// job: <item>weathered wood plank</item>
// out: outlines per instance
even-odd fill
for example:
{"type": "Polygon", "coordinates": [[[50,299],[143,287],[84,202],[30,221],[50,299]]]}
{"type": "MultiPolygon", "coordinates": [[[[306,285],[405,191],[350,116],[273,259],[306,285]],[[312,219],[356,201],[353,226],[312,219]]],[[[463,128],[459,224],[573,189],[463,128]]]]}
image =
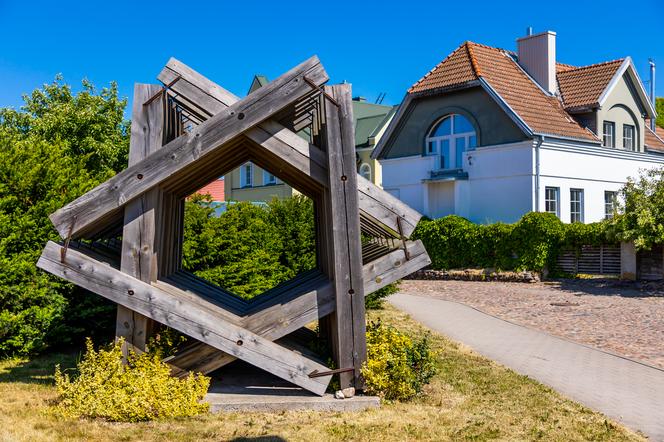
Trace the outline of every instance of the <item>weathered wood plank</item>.
{"type": "Polygon", "coordinates": [[[46,246],[37,264],[40,268],[140,313],[153,319],[267,371],[319,395],[323,395],[331,377],[311,378],[307,376],[314,370],[327,370],[326,367],[288,350],[260,336],[226,321],[223,316],[214,314],[209,309],[203,309],[183,298],[168,293],[92,259],[77,250],[69,250],[65,263],[60,262],[61,246],[50,241],[46,246]]]}
{"type": "MultiPolygon", "coordinates": [[[[248,315],[241,319],[236,319],[243,327],[267,339],[275,340],[287,335],[309,323],[333,313],[335,309],[334,294],[331,284],[329,282],[285,304],[278,304],[267,310],[248,315]],[[281,319],[277,321],[267,319],[274,314],[279,314],[281,319]]],[[[411,261],[406,261],[403,250],[396,250],[370,263],[363,266],[363,279],[365,296],[429,264],[430,260],[420,240],[406,243],[411,256],[411,261]]],[[[177,367],[186,367],[186,371],[198,371],[207,374],[235,360],[234,357],[209,347],[205,344],[199,343],[182,355],[177,355],[170,362],[177,367]]],[[[174,373],[181,373],[181,369],[174,369],[174,373]]],[[[166,286],[159,285],[162,289],[167,290],[166,286]]]]}
{"type": "Polygon", "coordinates": [[[177,138],[142,161],[126,169],[89,192],[54,213],[50,217],[52,222],[62,237],[66,237],[74,220],[72,235],[77,237],[99,219],[108,215],[148,190],[179,175],[187,173],[206,162],[206,155],[213,151],[218,150],[241,133],[267,119],[276,112],[295,102],[302,96],[310,92],[311,88],[303,79],[305,76],[311,81],[319,85],[327,81],[328,77],[316,56],[299,65],[275,80],[220,112],[195,128],[190,135],[177,138]]]}
{"type": "MultiPolygon", "coordinates": [[[[125,207],[121,257],[121,271],[148,283],[155,279],[156,259],[155,248],[156,230],[156,221],[159,217],[159,189],[152,189],[129,203],[125,207]]],[[[155,100],[147,106],[143,106],[144,102],[162,89],[159,85],[135,84],[134,89],[129,155],[129,166],[136,164],[157,150],[162,146],[164,109],[160,100],[155,100]]],[[[152,320],[118,304],[116,319],[116,337],[124,337],[125,343],[123,350],[125,354],[132,346],[138,350],[144,351],[148,339],[155,325],[152,320]]]]}
{"type": "Polygon", "coordinates": [[[366,359],[366,333],[365,312],[362,276],[362,264],[356,166],[355,165],[355,142],[351,90],[348,84],[325,87],[325,91],[335,99],[337,104],[328,99],[324,100],[325,112],[325,147],[328,158],[328,172],[329,178],[332,248],[335,256],[333,274],[336,307],[333,319],[332,338],[336,341],[337,361],[340,368],[355,367],[354,371],[340,374],[341,388],[352,387],[362,390],[361,368],[366,359]]]}
{"type": "MultiPolygon", "coordinates": [[[[280,157],[302,172],[311,176],[322,186],[327,186],[327,158],[320,150],[275,121],[269,120],[244,133],[247,137],[280,157]]],[[[195,103],[211,115],[214,115],[240,99],[176,59],[171,58],[157,78],[161,81],[168,84],[178,77],[182,78],[172,86],[173,91],[195,103]]],[[[360,176],[358,178],[359,206],[362,214],[369,217],[390,229],[393,232],[398,233],[397,216],[401,217],[404,236],[409,237],[422,215],[369,181],[360,176]]]]}
{"type": "Polygon", "coordinates": [[[400,279],[405,277],[418,270],[429,265],[431,261],[421,241],[407,241],[406,243],[410,256],[409,260],[406,259],[403,249],[397,249],[384,256],[373,261],[367,264],[363,267],[363,276],[365,295],[372,293],[381,288],[400,279]]]}

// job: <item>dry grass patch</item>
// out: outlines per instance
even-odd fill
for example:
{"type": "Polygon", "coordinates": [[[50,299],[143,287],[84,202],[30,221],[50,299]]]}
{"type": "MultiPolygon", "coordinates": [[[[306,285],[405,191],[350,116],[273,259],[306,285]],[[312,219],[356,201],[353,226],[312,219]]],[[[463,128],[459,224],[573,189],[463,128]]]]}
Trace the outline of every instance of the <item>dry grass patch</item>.
{"type": "MultiPolygon", "coordinates": [[[[30,361],[15,360],[0,362],[0,440],[23,441],[96,441],[119,440],[161,441],[240,440],[259,437],[261,441],[278,441],[379,440],[383,442],[409,440],[472,440],[623,441],[639,441],[643,438],[601,415],[563,397],[547,387],[498,365],[439,335],[432,334],[432,345],[439,354],[438,364],[439,372],[425,389],[426,394],[408,403],[385,404],[379,409],[356,413],[289,412],[277,414],[251,413],[237,413],[131,424],[115,424],[94,420],[61,419],[49,410],[49,403],[56,397],[52,376],[54,364],[60,363],[62,367],[74,366],[75,356],[54,355],[30,361]]],[[[384,310],[370,312],[370,320],[380,318],[386,323],[413,334],[422,335],[424,328],[396,309],[388,307],[384,310]]]]}

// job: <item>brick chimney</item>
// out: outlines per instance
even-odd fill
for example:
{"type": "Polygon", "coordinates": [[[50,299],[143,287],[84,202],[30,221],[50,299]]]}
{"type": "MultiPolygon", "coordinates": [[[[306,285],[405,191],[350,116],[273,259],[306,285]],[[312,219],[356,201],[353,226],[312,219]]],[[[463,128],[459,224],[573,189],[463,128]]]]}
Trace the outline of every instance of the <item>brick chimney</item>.
{"type": "Polygon", "coordinates": [[[527,36],[517,39],[518,61],[522,68],[545,90],[552,94],[556,93],[557,88],[556,75],[556,32],[548,31],[533,35],[529,27],[527,36]]]}

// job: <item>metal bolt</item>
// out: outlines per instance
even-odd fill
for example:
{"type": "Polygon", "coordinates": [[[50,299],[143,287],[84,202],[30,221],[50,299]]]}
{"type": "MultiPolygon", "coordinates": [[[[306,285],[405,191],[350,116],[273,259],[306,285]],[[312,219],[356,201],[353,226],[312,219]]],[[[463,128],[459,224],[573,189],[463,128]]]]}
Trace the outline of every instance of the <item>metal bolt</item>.
{"type": "Polygon", "coordinates": [[[127,290],[128,295],[133,296],[134,294],[134,290],[130,289],[127,290]]]}
{"type": "Polygon", "coordinates": [[[347,180],[347,176],[346,175],[342,175],[341,177],[341,181],[345,181],[347,180]]]}
{"type": "Polygon", "coordinates": [[[243,341],[241,340],[237,340],[236,344],[239,346],[242,346],[243,345],[243,341]]]}
{"type": "Polygon", "coordinates": [[[353,289],[349,289],[348,292],[348,294],[353,295],[355,293],[353,289]]]}
{"type": "Polygon", "coordinates": [[[141,173],[137,174],[137,179],[141,180],[142,178],[143,180],[143,174],[139,174],[141,173]]]}
{"type": "Polygon", "coordinates": [[[244,119],[245,115],[245,114],[241,112],[241,113],[238,114],[237,118],[240,120],[244,119]]]}

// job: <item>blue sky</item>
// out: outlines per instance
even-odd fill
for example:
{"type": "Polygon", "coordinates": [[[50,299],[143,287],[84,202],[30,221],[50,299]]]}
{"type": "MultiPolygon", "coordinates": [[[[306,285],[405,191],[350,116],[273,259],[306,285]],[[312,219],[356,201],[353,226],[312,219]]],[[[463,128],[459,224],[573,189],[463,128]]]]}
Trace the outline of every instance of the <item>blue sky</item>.
{"type": "Polygon", "coordinates": [[[515,38],[523,35],[528,25],[536,31],[553,30],[557,32],[558,61],[581,66],[631,55],[643,80],[648,80],[647,58],[654,57],[659,67],[658,96],[664,96],[664,0],[606,1],[502,2],[455,1],[359,2],[344,1],[324,2],[299,1],[279,2],[241,1],[195,2],[114,2],[24,1],[0,0],[0,106],[21,106],[21,96],[62,73],[66,82],[78,87],[82,78],[89,78],[98,88],[117,80],[122,95],[130,98],[134,82],[155,83],[157,74],[170,56],[174,56],[236,94],[245,95],[254,72],[273,78],[315,53],[320,57],[333,82],[347,81],[353,84],[354,95],[363,95],[373,102],[380,92],[386,92],[385,104],[398,104],[407,88],[465,40],[511,49],[515,49],[515,38]]]}

